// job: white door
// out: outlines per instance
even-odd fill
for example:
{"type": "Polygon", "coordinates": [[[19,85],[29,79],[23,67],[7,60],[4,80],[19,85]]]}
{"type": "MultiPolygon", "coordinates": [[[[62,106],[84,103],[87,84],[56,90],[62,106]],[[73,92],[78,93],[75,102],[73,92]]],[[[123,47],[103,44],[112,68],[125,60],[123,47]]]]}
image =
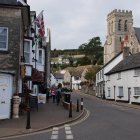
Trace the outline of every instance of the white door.
{"type": "Polygon", "coordinates": [[[11,103],[10,98],[11,100],[10,96],[11,98],[10,90],[11,86],[10,88],[10,77],[5,75],[6,76],[0,76],[0,119],[3,119],[10,118],[10,109],[11,105],[10,101],[11,103]]]}

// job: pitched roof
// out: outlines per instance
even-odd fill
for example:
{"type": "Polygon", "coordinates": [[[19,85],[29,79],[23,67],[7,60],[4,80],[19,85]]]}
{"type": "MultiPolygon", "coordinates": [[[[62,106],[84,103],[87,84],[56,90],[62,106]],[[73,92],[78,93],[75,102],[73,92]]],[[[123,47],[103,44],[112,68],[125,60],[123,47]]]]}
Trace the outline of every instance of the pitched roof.
{"type": "Polygon", "coordinates": [[[57,79],[64,79],[64,74],[56,73],[55,72],[54,77],[57,79]]]}
{"type": "Polygon", "coordinates": [[[136,37],[137,37],[139,44],[140,42],[140,28],[136,27],[134,27],[136,37]]]}
{"type": "Polygon", "coordinates": [[[0,4],[4,4],[13,5],[17,5],[17,3],[18,5],[17,0],[0,0],[0,4]]]}
{"type": "Polygon", "coordinates": [[[136,68],[139,68],[140,66],[140,51],[139,53],[133,54],[128,57],[127,58],[123,60],[119,63],[107,73],[104,75],[109,75],[115,73],[128,70],[136,68]]]}

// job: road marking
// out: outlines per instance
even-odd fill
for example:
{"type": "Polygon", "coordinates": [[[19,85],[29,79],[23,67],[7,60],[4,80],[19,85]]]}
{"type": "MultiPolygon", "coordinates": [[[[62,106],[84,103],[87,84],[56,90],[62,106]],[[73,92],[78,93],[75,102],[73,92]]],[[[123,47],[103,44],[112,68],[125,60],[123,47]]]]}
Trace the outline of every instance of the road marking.
{"type": "Polygon", "coordinates": [[[52,135],[58,135],[58,131],[52,131],[52,135]]]}
{"type": "MultiPolygon", "coordinates": [[[[9,136],[2,138],[0,138],[0,140],[4,140],[16,138],[30,136],[36,134],[34,135],[45,133],[51,132],[52,130],[50,127],[49,129],[38,131],[30,132],[32,133],[21,134],[13,136],[9,136]]],[[[70,122],[70,125],[73,126],[77,124],[81,123],[87,119],[90,115],[90,111],[86,109],[85,108],[86,114],[87,115],[83,116],[85,117],[75,122],[70,122]]],[[[60,129],[64,128],[64,124],[63,126],[59,126],[59,130],[60,129]]],[[[56,128],[54,126],[55,130],[57,127],[58,130],[57,126],[56,128]]]]}
{"type": "Polygon", "coordinates": [[[68,135],[72,134],[72,132],[70,131],[66,131],[67,136],[68,135]]]}
{"type": "Polygon", "coordinates": [[[54,132],[55,131],[60,129],[57,127],[53,127],[54,132]]]}
{"type": "Polygon", "coordinates": [[[67,130],[71,130],[71,128],[69,127],[65,127],[66,132],[67,130]]]}
{"type": "Polygon", "coordinates": [[[58,138],[58,132],[59,128],[57,127],[53,127],[51,138],[51,140],[57,140],[58,138]]]}
{"type": "Polygon", "coordinates": [[[71,140],[73,139],[73,135],[66,135],[66,139],[71,140]]]}
{"type": "Polygon", "coordinates": [[[72,134],[70,125],[66,124],[68,125],[65,125],[65,130],[66,136],[66,140],[72,140],[73,139],[73,135],[72,134]]]}
{"type": "Polygon", "coordinates": [[[52,135],[51,138],[51,140],[58,139],[58,135],[52,135]]]}

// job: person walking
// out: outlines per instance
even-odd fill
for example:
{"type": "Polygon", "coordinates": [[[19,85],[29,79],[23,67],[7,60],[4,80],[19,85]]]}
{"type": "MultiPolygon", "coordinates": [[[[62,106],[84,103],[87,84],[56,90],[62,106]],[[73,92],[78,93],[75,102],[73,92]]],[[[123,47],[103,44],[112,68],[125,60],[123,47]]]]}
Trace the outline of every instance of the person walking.
{"type": "Polygon", "coordinates": [[[56,92],[57,105],[59,105],[61,96],[61,92],[62,84],[60,82],[58,85],[58,88],[56,92]]]}
{"type": "Polygon", "coordinates": [[[56,89],[55,85],[53,85],[51,91],[52,96],[53,100],[53,103],[55,103],[56,95],[56,89]]]}

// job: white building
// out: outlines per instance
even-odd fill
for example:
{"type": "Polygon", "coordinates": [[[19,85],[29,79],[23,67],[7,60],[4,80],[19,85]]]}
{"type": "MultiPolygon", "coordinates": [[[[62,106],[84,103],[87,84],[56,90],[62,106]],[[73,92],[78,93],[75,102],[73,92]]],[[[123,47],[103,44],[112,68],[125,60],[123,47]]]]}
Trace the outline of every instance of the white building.
{"type": "Polygon", "coordinates": [[[106,82],[105,91],[107,100],[108,99],[113,99],[116,101],[125,101],[131,103],[140,103],[140,53],[135,54],[129,55],[123,58],[125,59],[123,60],[119,63],[112,69],[107,73],[106,72],[106,76],[109,78],[104,82],[106,82]]]}
{"type": "Polygon", "coordinates": [[[108,77],[105,75],[104,74],[108,72],[115,66],[123,59],[123,53],[121,52],[113,58],[100,69],[100,70],[96,75],[96,96],[99,97],[106,98],[106,97],[105,88],[104,90],[106,83],[108,77]]]}

